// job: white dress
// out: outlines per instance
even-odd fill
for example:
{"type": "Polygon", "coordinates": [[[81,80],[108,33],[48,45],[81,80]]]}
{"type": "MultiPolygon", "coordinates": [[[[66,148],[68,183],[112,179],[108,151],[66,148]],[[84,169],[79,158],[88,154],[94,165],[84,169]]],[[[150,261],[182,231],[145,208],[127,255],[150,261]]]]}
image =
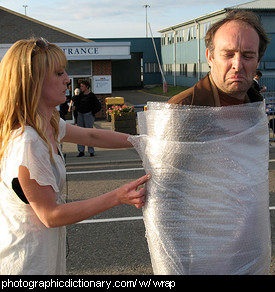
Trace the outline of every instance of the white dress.
{"type": "MultiPolygon", "coordinates": [[[[34,212],[30,205],[23,202],[12,189],[12,182],[14,178],[18,178],[18,174],[19,166],[25,166],[29,171],[31,179],[35,179],[37,183],[43,186],[50,185],[54,189],[57,203],[64,203],[62,191],[65,181],[65,177],[66,173],[64,159],[59,155],[53,154],[54,164],[50,159],[49,150],[47,145],[32,127],[26,126],[24,133],[11,142],[2,161],[1,168],[0,197],[0,226],[1,230],[0,243],[0,274],[36,274],[41,275],[66,274],[66,231],[65,227],[53,228],[46,228],[34,212]]],[[[59,129],[59,141],[65,136],[66,128],[66,122],[60,118],[59,129]]]]}

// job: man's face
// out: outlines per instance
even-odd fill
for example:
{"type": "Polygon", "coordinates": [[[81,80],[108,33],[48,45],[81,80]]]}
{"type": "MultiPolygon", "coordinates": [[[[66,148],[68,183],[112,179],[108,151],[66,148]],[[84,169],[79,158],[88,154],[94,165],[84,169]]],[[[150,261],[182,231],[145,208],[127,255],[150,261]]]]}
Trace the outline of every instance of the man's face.
{"type": "Polygon", "coordinates": [[[255,29],[239,21],[230,21],[219,28],[214,37],[214,51],[212,55],[207,48],[206,53],[208,63],[211,68],[211,75],[218,89],[229,95],[242,100],[244,99],[247,91],[250,87],[258,65],[259,37],[255,29]]]}
{"type": "Polygon", "coordinates": [[[81,92],[85,92],[87,89],[86,84],[85,86],[82,82],[80,85],[80,90],[81,92]]]}

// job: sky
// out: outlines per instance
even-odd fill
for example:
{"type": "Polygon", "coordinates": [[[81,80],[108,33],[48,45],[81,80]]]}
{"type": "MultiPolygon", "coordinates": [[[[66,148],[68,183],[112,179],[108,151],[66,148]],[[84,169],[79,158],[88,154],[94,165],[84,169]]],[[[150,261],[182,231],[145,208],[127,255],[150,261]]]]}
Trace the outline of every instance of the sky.
{"type": "MultiPolygon", "coordinates": [[[[147,10],[147,20],[151,27],[153,36],[160,37],[160,33],[158,31],[162,29],[228,7],[249,2],[249,0],[148,0],[52,0],[0,0],[0,6],[4,7],[19,13],[24,14],[26,4],[26,14],[30,17],[86,38],[109,38],[132,37],[146,37],[146,10],[147,10]],[[146,9],[145,5],[151,6],[146,9]]],[[[150,37],[150,32],[148,28],[148,34],[150,37]]]]}

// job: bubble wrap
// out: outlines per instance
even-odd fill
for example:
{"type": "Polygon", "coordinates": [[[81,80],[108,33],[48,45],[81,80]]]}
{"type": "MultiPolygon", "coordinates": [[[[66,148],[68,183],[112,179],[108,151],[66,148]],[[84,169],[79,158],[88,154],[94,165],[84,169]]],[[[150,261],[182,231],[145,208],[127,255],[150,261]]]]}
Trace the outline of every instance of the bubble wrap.
{"type": "Polygon", "coordinates": [[[204,274],[268,274],[271,254],[269,209],[268,171],[269,154],[267,121],[263,103],[257,103],[226,107],[207,107],[183,106],[152,102],[148,104],[148,111],[138,113],[138,120],[140,136],[133,136],[129,138],[141,157],[146,173],[152,173],[152,178],[147,184],[147,200],[143,212],[147,238],[154,274],[181,274],[185,275],[204,274]]]}

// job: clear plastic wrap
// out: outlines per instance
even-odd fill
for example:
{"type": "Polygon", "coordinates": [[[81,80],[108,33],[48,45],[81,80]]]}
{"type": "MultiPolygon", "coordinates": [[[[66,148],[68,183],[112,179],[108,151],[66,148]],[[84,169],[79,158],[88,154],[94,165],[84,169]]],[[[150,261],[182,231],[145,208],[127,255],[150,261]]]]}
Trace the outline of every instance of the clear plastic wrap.
{"type": "Polygon", "coordinates": [[[219,108],[171,105],[166,103],[153,103],[148,103],[148,111],[138,113],[138,120],[140,136],[133,136],[129,138],[141,157],[146,173],[152,173],[152,178],[147,184],[147,201],[143,211],[147,238],[154,274],[268,274],[271,254],[270,232],[268,176],[268,131],[264,103],[257,103],[219,108]]]}

